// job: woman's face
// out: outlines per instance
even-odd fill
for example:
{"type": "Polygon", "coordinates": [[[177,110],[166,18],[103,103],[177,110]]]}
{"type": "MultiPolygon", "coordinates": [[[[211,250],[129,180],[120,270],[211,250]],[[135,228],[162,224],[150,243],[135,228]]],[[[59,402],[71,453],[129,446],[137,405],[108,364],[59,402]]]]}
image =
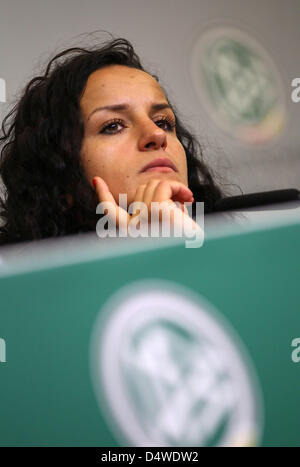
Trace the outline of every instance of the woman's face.
{"type": "Polygon", "coordinates": [[[160,86],[152,76],[140,70],[118,65],[114,65],[95,71],[89,76],[86,87],[81,99],[80,104],[85,130],[81,151],[81,159],[84,170],[91,185],[93,177],[99,176],[105,180],[117,203],[119,199],[119,193],[127,193],[128,205],[133,201],[138,185],[145,184],[153,178],[178,181],[188,187],[186,157],[184,149],[176,135],[175,122],[175,117],[160,86]],[[158,158],[168,158],[174,165],[176,170],[170,169],[155,169],[143,171],[144,166],[158,158]]]}

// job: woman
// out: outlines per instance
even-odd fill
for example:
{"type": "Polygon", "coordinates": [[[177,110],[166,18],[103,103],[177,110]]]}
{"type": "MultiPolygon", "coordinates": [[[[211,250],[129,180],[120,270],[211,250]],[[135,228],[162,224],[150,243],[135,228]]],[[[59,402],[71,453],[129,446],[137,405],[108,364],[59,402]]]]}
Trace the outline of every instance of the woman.
{"type": "Polygon", "coordinates": [[[205,213],[213,211],[214,203],[223,196],[221,190],[215,183],[210,170],[204,163],[199,143],[183,125],[155,76],[146,72],[132,46],[126,39],[111,39],[101,47],[88,49],[76,48],[67,49],[54,57],[49,63],[44,75],[33,78],[26,87],[20,100],[3,121],[1,140],[2,146],[0,172],[6,191],[1,203],[1,216],[0,239],[1,244],[72,234],[87,231],[94,231],[99,217],[95,209],[99,201],[111,201],[117,207],[117,223],[120,214],[124,214],[124,208],[119,208],[119,193],[127,195],[127,207],[134,201],[144,201],[148,207],[150,201],[191,202],[204,201],[205,213]]]}

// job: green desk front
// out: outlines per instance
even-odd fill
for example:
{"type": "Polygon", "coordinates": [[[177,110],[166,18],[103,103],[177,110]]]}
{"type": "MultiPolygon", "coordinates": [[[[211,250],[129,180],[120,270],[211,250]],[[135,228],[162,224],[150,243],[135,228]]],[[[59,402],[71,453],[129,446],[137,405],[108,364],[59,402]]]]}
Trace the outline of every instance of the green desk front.
{"type": "Polygon", "coordinates": [[[207,238],[200,249],[184,248],[184,241],[162,239],[133,241],[116,239],[99,248],[85,236],[73,247],[72,254],[64,249],[63,240],[40,250],[25,246],[21,258],[1,265],[0,362],[0,445],[89,446],[155,445],[160,446],[251,445],[300,445],[300,439],[300,332],[300,222],[207,238]]]}

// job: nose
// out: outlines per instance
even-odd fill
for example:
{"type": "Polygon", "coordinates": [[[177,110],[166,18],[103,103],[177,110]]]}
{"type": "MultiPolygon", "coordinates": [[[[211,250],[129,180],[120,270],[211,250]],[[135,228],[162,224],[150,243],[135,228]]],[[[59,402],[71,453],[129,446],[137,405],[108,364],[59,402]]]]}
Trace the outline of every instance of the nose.
{"type": "Polygon", "coordinates": [[[161,149],[165,150],[167,146],[167,136],[165,131],[157,126],[152,120],[151,120],[144,124],[140,136],[138,144],[139,146],[139,150],[144,151],[154,150],[161,149]]]}

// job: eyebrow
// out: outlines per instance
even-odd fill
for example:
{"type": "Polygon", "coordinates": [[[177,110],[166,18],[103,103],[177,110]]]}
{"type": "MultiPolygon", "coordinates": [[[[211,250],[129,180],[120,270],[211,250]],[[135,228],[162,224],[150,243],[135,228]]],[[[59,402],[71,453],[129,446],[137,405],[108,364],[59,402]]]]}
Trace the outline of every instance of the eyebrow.
{"type": "MultiPolygon", "coordinates": [[[[87,120],[89,120],[93,114],[99,111],[107,110],[116,111],[124,111],[129,109],[129,105],[127,104],[114,104],[116,105],[111,105],[102,107],[98,107],[93,110],[89,116],[87,120]]],[[[161,110],[166,109],[170,109],[173,111],[172,107],[167,103],[155,103],[157,104],[152,104],[150,110],[153,111],[161,110]]]]}

